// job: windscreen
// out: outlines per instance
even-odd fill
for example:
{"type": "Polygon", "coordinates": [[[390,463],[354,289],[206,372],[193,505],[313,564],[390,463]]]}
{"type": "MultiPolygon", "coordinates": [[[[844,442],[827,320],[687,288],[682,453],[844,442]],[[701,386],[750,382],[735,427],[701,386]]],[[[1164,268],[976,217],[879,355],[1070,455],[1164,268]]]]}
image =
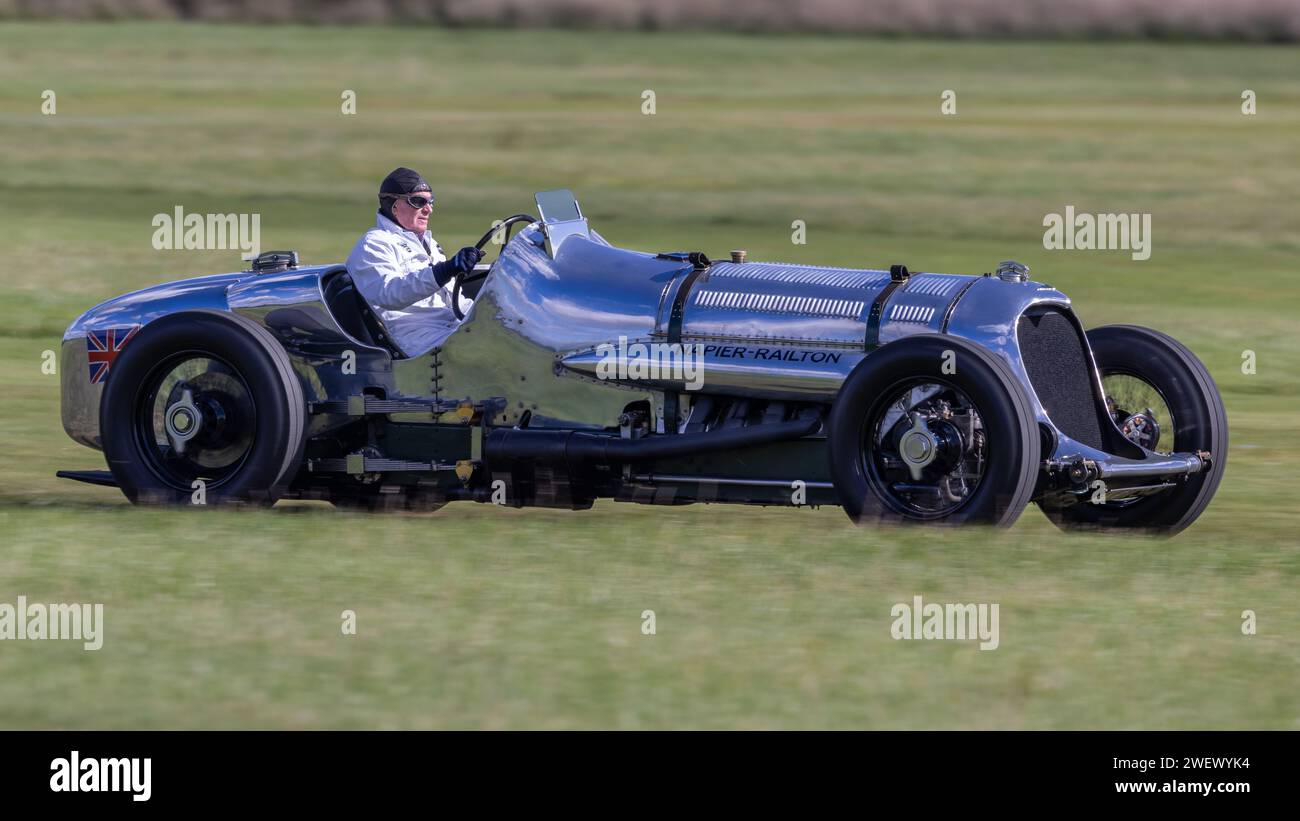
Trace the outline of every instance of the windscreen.
{"type": "Polygon", "coordinates": [[[539,192],[534,195],[542,220],[547,223],[578,220],[582,218],[576,199],[569,189],[557,189],[549,191],[539,192]]]}

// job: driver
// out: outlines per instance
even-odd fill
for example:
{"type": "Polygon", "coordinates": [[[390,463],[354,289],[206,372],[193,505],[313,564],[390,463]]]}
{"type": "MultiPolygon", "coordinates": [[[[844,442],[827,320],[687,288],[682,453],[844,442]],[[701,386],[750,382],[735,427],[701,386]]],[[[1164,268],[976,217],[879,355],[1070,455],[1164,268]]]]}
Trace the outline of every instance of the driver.
{"type": "Polygon", "coordinates": [[[455,276],[470,273],[483,254],[473,246],[462,248],[449,261],[427,228],[434,198],[429,185],[418,172],[400,166],[390,173],[380,185],[377,223],[359,239],[348,257],[346,266],[356,288],[375,312],[400,349],[409,355],[417,355],[441,344],[460,325],[451,308],[452,293],[449,285],[455,276]]]}

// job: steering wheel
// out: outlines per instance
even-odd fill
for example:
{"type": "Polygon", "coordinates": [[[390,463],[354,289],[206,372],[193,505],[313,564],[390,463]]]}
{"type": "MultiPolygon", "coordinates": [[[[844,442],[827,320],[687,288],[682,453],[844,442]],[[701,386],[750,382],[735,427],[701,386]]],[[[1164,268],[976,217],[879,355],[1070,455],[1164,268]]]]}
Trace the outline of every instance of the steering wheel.
{"type": "MultiPolygon", "coordinates": [[[[537,218],[527,214],[516,214],[495,225],[473,246],[481,252],[491,238],[503,228],[507,229],[505,240],[502,244],[502,248],[509,243],[514,225],[521,222],[537,222],[537,218]]],[[[463,285],[484,279],[492,272],[492,266],[480,273],[473,273],[457,276],[453,289],[451,306],[454,314],[458,320],[463,321],[465,316],[460,304],[463,285]]]]}

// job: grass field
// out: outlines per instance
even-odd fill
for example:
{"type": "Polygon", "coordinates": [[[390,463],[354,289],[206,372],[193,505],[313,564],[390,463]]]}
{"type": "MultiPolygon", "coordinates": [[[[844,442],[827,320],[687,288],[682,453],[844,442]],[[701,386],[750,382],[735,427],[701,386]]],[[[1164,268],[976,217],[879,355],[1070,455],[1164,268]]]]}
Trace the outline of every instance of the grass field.
{"type": "Polygon", "coordinates": [[[1300,541],[1295,476],[1300,368],[1299,226],[1300,50],[1254,46],[990,43],[650,34],[1,23],[0,37],[0,601],[104,602],[107,634],[99,652],[72,642],[0,642],[0,727],[1247,728],[1300,728],[1300,541]],[[399,163],[422,169],[439,194],[433,232],[450,249],[473,241],[494,218],[529,208],[534,190],[573,187],[595,227],[615,244],[651,250],[748,248],[751,258],[978,273],[1011,256],[1072,296],[1086,325],[1137,321],[1173,333],[1202,356],[1226,399],[1233,440],[1227,474],[1214,505],[1177,540],[1060,536],[1033,507],[1010,532],[856,531],[838,509],[793,511],[706,506],[658,509],[603,503],[586,513],[498,510],[456,503],[433,515],[354,516],[306,503],[256,513],[132,510],[116,491],[55,480],[56,468],[102,468],[101,456],[66,439],[58,421],[58,377],[41,373],[41,357],[78,313],[105,297],[159,281],[240,267],[235,252],[153,251],[154,213],[260,212],[263,248],[296,247],[307,261],[338,261],[372,219],[376,183],[399,163]],[[932,602],[999,602],[1002,645],[989,653],[968,642],[892,641],[890,607],[917,594],[932,602]],[[1042,217],[1069,204],[1080,211],[1152,213],[1153,253],[1044,251],[1042,217]],[[940,115],[942,90],[957,92],[957,115],[940,115]],[[342,610],[357,612],[357,636],[341,635],[342,610]],[[807,245],[790,244],[791,221],[807,222],[807,245]],[[1257,612],[1258,635],[1242,636],[1242,610],[1257,612]],[[1242,90],[1258,94],[1258,115],[1241,114],[1242,90]],[[656,611],[657,635],[641,635],[644,609],[656,611]],[[339,112],[344,89],[356,91],[357,114],[339,112]],[[56,115],[41,115],[43,90],[56,92],[56,115]],[[645,89],[656,92],[656,114],[640,113],[645,89]],[[1257,374],[1242,373],[1244,350],[1256,352],[1257,374]]]}

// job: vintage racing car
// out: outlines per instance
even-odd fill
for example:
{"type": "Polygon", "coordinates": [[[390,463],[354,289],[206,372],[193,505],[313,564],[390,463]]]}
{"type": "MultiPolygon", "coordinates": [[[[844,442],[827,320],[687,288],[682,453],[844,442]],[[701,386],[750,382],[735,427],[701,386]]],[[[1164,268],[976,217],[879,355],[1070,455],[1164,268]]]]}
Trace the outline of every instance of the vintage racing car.
{"type": "Polygon", "coordinates": [[[1204,511],[1222,476],[1227,449],[1225,409],[1206,367],[1185,347],[1163,333],[1131,325],[1083,329],[1064,293],[1029,279],[1025,267],[1010,261],[978,276],[751,262],[740,251],[719,262],[697,252],[645,253],[613,247],[589,226],[572,194],[562,189],[536,195],[540,218],[521,214],[496,223],[478,244],[502,243],[499,256],[456,283],[456,312],[474,299],[460,328],[434,351],[401,351],[355,289],[343,265],[300,266],[295,252],[262,253],[250,270],[171,282],[118,297],[89,310],[69,327],[61,344],[62,420],[69,437],[105,453],[108,471],[61,471],[65,477],[118,487],[136,503],[271,504],[282,498],[322,499],[353,508],[433,509],[453,499],[579,509],[599,498],[661,504],[707,501],[778,505],[840,504],[859,523],[886,521],[1009,524],[1034,500],[1057,525],[1180,531],[1204,511]]]}

